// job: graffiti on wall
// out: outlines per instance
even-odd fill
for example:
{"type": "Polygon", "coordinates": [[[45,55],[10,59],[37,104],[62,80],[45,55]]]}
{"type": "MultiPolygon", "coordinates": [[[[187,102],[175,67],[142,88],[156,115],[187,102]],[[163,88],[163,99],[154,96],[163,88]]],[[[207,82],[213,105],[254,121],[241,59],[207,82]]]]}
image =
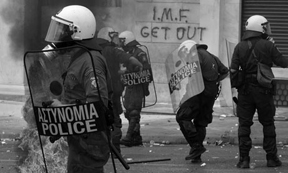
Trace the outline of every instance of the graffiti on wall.
{"type": "Polygon", "coordinates": [[[139,16],[140,15],[145,15],[142,13],[138,14],[138,18],[139,19],[136,23],[136,32],[138,32],[139,39],[142,41],[157,42],[180,42],[187,39],[202,40],[203,31],[206,29],[203,27],[199,26],[199,9],[196,8],[198,4],[182,3],[181,6],[175,3],[150,3],[150,7],[146,5],[149,11],[150,9],[149,15],[146,15],[146,17],[139,16]]]}

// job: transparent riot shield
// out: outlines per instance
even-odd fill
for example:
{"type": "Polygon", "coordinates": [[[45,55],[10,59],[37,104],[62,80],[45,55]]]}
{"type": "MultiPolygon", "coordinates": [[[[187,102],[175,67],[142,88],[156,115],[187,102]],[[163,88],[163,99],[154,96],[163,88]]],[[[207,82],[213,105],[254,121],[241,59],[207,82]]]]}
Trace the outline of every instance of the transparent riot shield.
{"type": "Polygon", "coordinates": [[[165,64],[168,83],[173,110],[176,114],[181,104],[183,104],[187,99],[200,93],[204,90],[204,84],[198,55],[196,45],[195,43],[189,50],[181,49],[183,48],[178,48],[168,55],[165,64]]]}
{"type": "MultiPolygon", "coordinates": [[[[104,105],[103,98],[101,100],[101,84],[95,70],[96,63],[90,52],[86,48],[79,46],[75,46],[59,49],[36,51],[29,51],[24,54],[24,65],[30,92],[30,96],[34,112],[35,120],[37,127],[45,168],[45,169],[38,171],[47,173],[52,171],[52,165],[46,164],[46,160],[47,152],[43,149],[43,145],[47,145],[47,142],[42,142],[44,138],[49,138],[51,143],[63,136],[81,135],[89,133],[97,133],[102,131],[106,132],[108,128],[106,122],[107,109],[104,105]],[[86,91],[94,87],[96,88],[95,96],[96,98],[94,102],[89,102],[85,97],[86,91]],[[56,101],[58,101],[58,105],[52,107],[51,104],[56,101]],[[86,78],[88,74],[91,81],[87,84],[86,78]]],[[[103,144],[110,147],[110,140],[104,139],[103,144]]]]}
{"type": "Polygon", "coordinates": [[[137,101],[137,100],[142,98],[142,108],[149,107],[155,105],[157,102],[157,97],[155,85],[153,78],[153,74],[151,64],[149,52],[147,47],[143,45],[139,45],[138,47],[143,53],[148,62],[144,62],[142,71],[138,72],[126,72],[123,74],[121,74],[121,80],[125,88],[124,93],[123,91],[122,101],[125,108],[127,104],[137,101]],[[131,88],[133,87],[134,89],[131,88]],[[126,100],[126,105],[125,103],[126,100]]]}

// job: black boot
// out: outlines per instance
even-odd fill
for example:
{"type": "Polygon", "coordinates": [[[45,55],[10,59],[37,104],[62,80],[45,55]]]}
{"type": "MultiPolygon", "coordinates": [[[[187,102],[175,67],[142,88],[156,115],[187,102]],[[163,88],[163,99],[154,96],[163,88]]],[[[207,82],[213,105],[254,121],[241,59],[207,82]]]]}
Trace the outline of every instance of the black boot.
{"type": "Polygon", "coordinates": [[[195,148],[190,148],[189,154],[185,157],[185,160],[191,160],[192,158],[191,159],[191,154],[192,154],[195,148]]]}
{"type": "Polygon", "coordinates": [[[133,135],[136,124],[135,122],[131,120],[129,123],[129,126],[127,130],[126,136],[120,140],[120,144],[129,147],[133,146],[133,135]]]}
{"type": "Polygon", "coordinates": [[[250,168],[250,157],[248,156],[242,156],[244,157],[240,157],[240,159],[238,163],[237,162],[237,167],[240,168],[244,169],[245,168],[250,168]]]}
{"type": "Polygon", "coordinates": [[[140,131],[136,131],[138,132],[134,132],[133,135],[133,146],[138,146],[143,145],[142,138],[141,134],[140,136],[140,131]]]}
{"type": "Polygon", "coordinates": [[[189,155],[185,157],[185,160],[190,160],[195,159],[203,154],[206,150],[206,148],[198,143],[194,143],[191,147],[189,154],[189,155]]]}
{"type": "Polygon", "coordinates": [[[142,140],[142,136],[140,134],[140,123],[137,122],[135,126],[134,132],[133,135],[133,146],[136,146],[143,145],[142,140]]]}
{"type": "Polygon", "coordinates": [[[267,162],[267,167],[278,167],[282,165],[282,163],[277,156],[278,155],[271,155],[267,154],[266,156],[267,162]]]}
{"type": "Polygon", "coordinates": [[[202,163],[201,155],[191,160],[191,163],[202,163]]]}

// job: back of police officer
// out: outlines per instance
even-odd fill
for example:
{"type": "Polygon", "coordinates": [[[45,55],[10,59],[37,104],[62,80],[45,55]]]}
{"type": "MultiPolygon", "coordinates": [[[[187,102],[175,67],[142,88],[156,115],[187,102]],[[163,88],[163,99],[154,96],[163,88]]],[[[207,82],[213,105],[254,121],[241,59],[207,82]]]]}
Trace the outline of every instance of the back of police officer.
{"type": "Polygon", "coordinates": [[[272,167],[281,166],[281,162],[278,158],[277,154],[276,139],[276,135],[274,122],[275,108],[273,98],[273,88],[267,88],[259,84],[257,80],[257,66],[258,60],[271,68],[274,64],[283,68],[288,66],[288,59],[283,57],[282,55],[276,47],[273,40],[270,36],[271,32],[270,26],[268,21],[265,17],[258,15],[254,15],[249,18],[245,24],[246,30],[241,42],[237,44],[234,50],[231,65],[231,73],[235,73],[240,68],[244,70],[245,74],[244,81],[240,88],[238,86],[238,94],[237,115],[239,119],[238,137],[239,141],[239,149],[240,159],[237,165],[238,168],[249,168],[250,159],[249,152],[252,146],[252,141],[250,137],[251,130],[250,128],[253,123],[253,117],[257,109],[258,118],[263,127],[263,132],[264,138],[263,143],[263,147],[266,152],[267,167],[272,167]],[[254,46],[254,52],[252,50],[254,46]]]}
{"type": "MultiPolygon", "coordinates": [[[[129,123],[128,129],[125,137],[121,139],[121,144],[128,146],[135,146],[142,145],[142,137],[140,133],[140,123],[141,115],[140,115],[142,108],[143,102],[145,97],[149,95],[149,83],[145,83],[141,84],[134,85],[126,86],[125,90],[124,101],[123,103],[125,108],[125,112],[124,114],[129,123]]],[[[119,39],[122,40],[123,46],[124,51],[132,55],[140,61],[143,66],[143,70],[151,68],[151,67],[148,61],[147,54],[143,50],[138,47],[140,43],[136,41],[135,36],[131,31],[125,31],[119,34],[119,39]]],[[[128,72],[134,72],[130,71],[128,68],[128,72]]]]}
{"type": "MultiPolygon", "coordinates": [[[[203,92],[191,97],[182,104],[177,112],[176,116],[176,120],[180,127],[181,132],[190,146],[189,155],[185,157],[185,160],[191,160],[192,163],[198,163],[202,162],[201,156],[207,149],[203,146],[203,142],[206,136],[206,127],[211,123],[213,118],[212,114],[213,112],[213,108],[218,91],[218,86],[219,82],[225,78],[228,74],[228,68],[215,56],[207,51],[208,46],[204,44],[197,44],[197,51],[199,58],[204,84],[205,87],[203,92]]],[[[191,40],[185,40],[179,47],[179,51],[185,46],[189,51],[195,42],[191,40]]]]}
{"type": "MultiPolygon", "coordinates": [[[[121,130],[122,126],[122,122],[120,116],[123,112],[122,106],[120,98],[121,98],[124,87],[120,79],[120,73],[119,75],[120,68],[120,64],[127,64],[131,61],[135,61],[136,64],[138,60],[131,55],[126,53],[120,48],[119,47],[119,43],[118,32],[116,32],[113,28],[109,27],[104,27],[99,30],[97,37],[97,40],[99,44],[102,48],[102,53],[105,58],[107,62],[108,69],[111,75],[112,86],[113,90],[112,98],[114,118],[114,123],[113,125],[114,129],[112,132],[112,141],[119,153],[121,152],[120,145],[120,140],[122,136],[122,132],[121,130]]],[[[140,61],[139,63],[138,61],[139,65],[141,65],[140,61]]]]}
{"type": "MultiPolygon", "coordinates": [[[[50,25],[45,40],[56,45],[63,47],[80,44],[90,50],[94,64],[91,63],[90,55],[82,49],[76,48],[70,51],[71,57],[71,61],[66,71],[62,76],[63,78],[64,92],[62,101],[56,100],[50,105],[53,107],[62,106],[62,105],[83,103],[101,101],[106,107],[108,103],[108,85],[109,75],[104,57],[100,53],[100,52],[88,46],[88,40],[94,39],[96,28],[96,20],[92,12],[88,8],[77,5],[72,5],[63,8],[54,16],[52,16],[50,25]],[[96,82],[95,72],[97,75],[98,86],[96,82]]],[[[110,151],[106,133],[105,131],[84,134],[67,136],[67,140],[69,148],[68,161],[67,167],[68,173],[78,173],[83,172],[88,173],[97,172],[101,173],[104,172],[104,166],[108,161],[110,151]]]]}

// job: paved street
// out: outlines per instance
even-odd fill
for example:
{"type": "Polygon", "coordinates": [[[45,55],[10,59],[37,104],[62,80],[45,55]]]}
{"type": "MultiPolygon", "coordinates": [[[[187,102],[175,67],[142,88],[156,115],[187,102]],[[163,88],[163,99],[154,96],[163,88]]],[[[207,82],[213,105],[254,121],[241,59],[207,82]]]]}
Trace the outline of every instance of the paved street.
{"type": "MultiPolygon", "coordinates": [[[[281,173],[288,173],[288,148],[282,147],[278,147],[280,156],[284,166],[277,168],[270,168],[266,167],[266,163],[265,154],[264,150],[259,146],[255,146],[251,151],[251,163],[255,164],[255,167],[250,169],[239,169],[235,167],[238,161],[238,147],[234,145],[227,145],[221,146],[209,145],[205,146],[207,150],[202,157],[202,163],[197,164],[193,164],[188,161],[184,159],[189,150],[188,145],[162,145],[164,146],[146,144],[142,147],[126,148],[122,148],[122,153],[127,162],[136,162],[149,160],[162,159],[172,159],[169,161],[164,161],[152,162],[133,164],[129,164],[130,169],[126,171],[117,159],[116,162],[117,172],[121,173],[125,172],[138,173],[189,173],[193,172],[202,173],[244,173],[248,172],[259,173],[270,173],[274,172],[281,173]]],[[[111,159],[105,168],[107,173],[113,173],[113,167],[111,159]]]]}
{"type": "Polygon", "coordinates": [[[18,173],[17,164],[19,160],[24,153],[25,152],[16,147],[18,146],[17,145],[18,141],[13,140],[15,139],[11,139],[5,138],[7,139],[1,139],[0,150],[0,173],[18,173]]]}
{"type": "MultiPolygon", "coordinates": [[[[251,161],[257,165],[254,169],[240,170],[235,167],[238,160],[237,134],[238,120],[233,114],[232,108],[214,107],[214,112],[213,123],[208,126],[207,131],[207,136],[205,142],[207,150],[203,156],[203,164],[192,164],[184,159],[189,150],[186,142],[175,119],[175,115],[171,112],[171,108],[166,105],[144,108],[141,119],[141,132],[145,145],[142,147],[134,147],[132,148],[122,147],[122,153],[127,162],[136,162],[154,159],[171,159],[167,161],[129,164],[130,170],[125,170],[118,160],[115,161],[117,166],[118,172],[157,173],[189,172],[212,173],[221,173],[255,172],[268,173],[272,172],[283,173],[288,172],[288,161],[287,114],[287,109],[281,108],[277,108],[276,122],[277,140],[280,158],[283,162],[283,166],[279,168],[266,168],[265,154],[261,146],[263,138],[261,125],[257,120],[257,116],[255,116],[251,137],[253,141],[254,146],[251,152],[251,161]]],[[[21,110],[24,102],[10,102],[2,101],[0,104],[0,143],[0,173],[18,173],[16,168],[19,159],[26,153],[17,147],[21,131],[26,128],[27,124],[22,117],[21,110]]],[[[129,124],[122,114],[121,116],[123,123],[122,131],[124,136],[129,124]]],[[[113,172],[113,168],[111,159],[105,167],[106,172],[113,172]]]]}
{"type": "MultiPolygon", "coordinates": [[[[131,173],[185,173],[197,172],[202,173],[244,173],[248,172],[259,173],[288,173],[288,149],[286,146],[278,147],[279,155],[283,163],[283,167],[271,168],[266,167],[265,153],[261,146],[254,145],[251,151],[251,163],[255,164],[254,168],[242,170],[235,167],[238,160],[238,149],[237,145],[222,145],[218,146],[214,145],[205,145],[207,150],[202,157],[203,162],[198,164],[193,164],[183,159],[189,151],[188,145],[182,144],[178,145],[174,144],[162,144],[154,143],[152,146],[150,143],[146,143],[141,147],[122,147],[122,154],[125,160],[131,168],[127,171],[116,158],[115,161],[118,173],[130,172],[131,173]],[[155,160],[164,160],[169,160],[167,161],[152,161],[155,160]]],[[[18,160],[24,153],[15,147],[18,141],[6,141],[5,144],[0,144],[0,173],[17,173],[16,164],[18,160]]],[[[106,173],[114,173],[113,169],[112,160],[110,159],[105,168],[106,173]]]]}

